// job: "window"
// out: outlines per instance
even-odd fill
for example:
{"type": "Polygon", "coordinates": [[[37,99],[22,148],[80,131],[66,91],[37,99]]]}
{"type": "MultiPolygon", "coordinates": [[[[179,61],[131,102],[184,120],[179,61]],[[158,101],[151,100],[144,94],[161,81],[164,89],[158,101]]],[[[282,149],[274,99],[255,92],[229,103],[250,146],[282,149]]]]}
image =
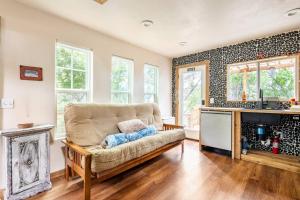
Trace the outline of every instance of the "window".
{"type": "Polygon", "coordinates": [[[282,59],[280,60],[276,60],[268,62],[264,62],[260,63],[260,88],[263,89],[264,93],[264,97],[277,97],[281,100],[288,100],[293,97],[296,97],[295,93],[296,85],[296,75],[295,77],[296,71],[296,64],[295,59],[282,59]]]}
{"type": "Polygon", "coordinates": [[[228,66],[227,93],[227,101],[241,101],[243,93],[245,93],[247,100],[254,101],[258,100],[259,96],[259,91],[261,88],[264,92],[264,97],[277,98],[282,101],[286,101],[292,98],[297,97],[297,86],[298,88],[297,79],[297,56],[285,57],[287,56],[278,58],[261,60],[249,63],[233,64],[228,66]]]}
{"type": "Polygon", "coordinates": [[[148,103],[153,102],[159,103],[158,102],[158,88],[159,72],[158,67],[152,65],[146,64],[145,63],[144,70],[144,101],[148,103]]]}
{"type": "Polygon", "coordinates": [[[113,55],[112,60],[112,65],[111,86],[111,102],[113,103],[126,104],[131,102],[132,98],[132,89],[133,83],[132,85],[133,75],[133,67],[134,65],[132,60],[119,57],[113,55]]]}
{"type": "Polygon", "coordinates": [[[77,48],[63,44],[57,42],[56,47],[56,89],[57,111],[57,121],[56,138],[61,138],[65,137],[64,111],[64,107],[70,103],[85,103],[90,101],[90,73],[92,62],[92,52],[88,50],[77,48]]]}
{"type": "Polygon", "coordinates": [[[256,100],[257,98],[257,76],[258,68],[256,63],[250,63],[252,64],[247,64],[233,65],[228,68],[228,82],[227,87],[229,88],[227,92],[227,99],[230,100],[241,100],[242,98],[243,91],[245,91],[247,96],[247,100],[256,100]]]}

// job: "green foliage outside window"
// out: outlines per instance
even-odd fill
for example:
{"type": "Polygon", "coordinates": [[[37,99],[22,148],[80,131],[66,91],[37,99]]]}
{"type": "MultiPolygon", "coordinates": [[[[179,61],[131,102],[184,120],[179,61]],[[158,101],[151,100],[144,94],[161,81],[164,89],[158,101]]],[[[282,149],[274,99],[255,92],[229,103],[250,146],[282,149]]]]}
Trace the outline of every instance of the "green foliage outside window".
{"type": "Polygon", "coordinates": [[[64,117],[64,109],[67,104],[72,103],[85,103],[89,100],[88,96],[89,92],[88,77],[91,57],[91,53],[85,50],[76,48],[61,44],[57,44],[56,49],[56,86],[57,108],[57,118],[56,137],[64,137],[65,132],[64,117]]]}
{"type": "MultiPolygon", "coordinates": [[[[277,97],[281,100],[287,101],[291,98],[295,97],[295,87],[296,79],[295,81],[296,74],[295,70],[296,66],[296,58],[286,58],[260,63],[260,69],[259,73],[253,69],[245,72],[242,68],[237,71],[238,65],[233,65],[228,67],[227,92],[227,99],[230,100],[241,101],[242,99],[243,88],[244,78],[246,78],[246,91],[247,100],[258,100],[258,90],[261,89],[264,91],[264,97],[277,97]],[[235,70],[230,70],[232,66],[235,70]],[[260,85],[257,87],[259,81],[260,85]]],[[[242,64],[239,66],[244,67],[246,64],[242,64]]],[[[255,63],[258,65],[259,62],[255,63]]]]}
{"type": "Polygon", "coordinates": [[[268,70],[262,70],[260,74],[261,88],[264,92],[264,96],[267,97],[279,97],[280,99],[287,100],[295,96],[295,73],[294,68],[280,68],[282,69],[275,69],[274,73],[268,70]]]}
{"type": "Polygon", "coordinates": [[[145,64],[144,69],[144,101],[149,103],[152,102],[157,102],[158,100],[158,84],[159,72],[157,67],[147,64],[145,64]]]}
{"type": "Polygon", "coordinates": [[[111,102],[116,103],[125,104],[130,102],[131,90],[132,85],[131,84],[132,79],[133,61],[128,59],[121,58],[113,55],[112,60],[112,65],[111,86],[111,102]]]}

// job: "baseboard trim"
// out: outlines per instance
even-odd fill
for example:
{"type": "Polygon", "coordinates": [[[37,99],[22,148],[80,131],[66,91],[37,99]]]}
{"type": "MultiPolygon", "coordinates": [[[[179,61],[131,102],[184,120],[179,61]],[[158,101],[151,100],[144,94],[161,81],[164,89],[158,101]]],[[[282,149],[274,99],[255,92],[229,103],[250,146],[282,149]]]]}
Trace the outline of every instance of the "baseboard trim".
{"type": "Polygon", "coordinates": [[[65,169],[64,169],[57,171],[53,172],[50,174],[50,178],[51,180],[63,177],[65,176],[65,169]]]}

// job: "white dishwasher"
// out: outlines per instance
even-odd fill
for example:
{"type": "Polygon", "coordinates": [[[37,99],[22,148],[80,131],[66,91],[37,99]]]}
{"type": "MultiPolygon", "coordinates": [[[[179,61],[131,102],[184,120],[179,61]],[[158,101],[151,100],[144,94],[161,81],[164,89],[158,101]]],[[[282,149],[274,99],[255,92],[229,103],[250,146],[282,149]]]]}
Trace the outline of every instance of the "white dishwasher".
{"type": "Polygon", "coordinates": [[[201,145],[212,147],[213,147],[226,150],[231,151],[231,147],[232,145],[231,141],[232,127],[232,114],[231,112],[227,112],[205,111],[201,111],[200,122],[200,139],[201,145]]]}

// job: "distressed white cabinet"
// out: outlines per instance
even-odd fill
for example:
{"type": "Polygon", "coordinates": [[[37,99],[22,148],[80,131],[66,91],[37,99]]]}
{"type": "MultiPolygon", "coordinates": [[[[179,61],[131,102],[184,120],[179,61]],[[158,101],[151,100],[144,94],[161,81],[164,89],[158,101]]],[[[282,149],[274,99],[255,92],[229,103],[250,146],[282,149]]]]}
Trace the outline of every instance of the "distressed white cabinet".
{"type": "Polygon", "coordinates": [[[24,199],[51,188],[50,176],[49,149],[49,145],[50,131],[53,127],[53,125],[42,125],[27,129],[17,129],[5,130],[1,132],[1,136],[4,136],[5,141],[6,161],[6,180],[7,185],[5,197],[7,200],[24,199]]]}

